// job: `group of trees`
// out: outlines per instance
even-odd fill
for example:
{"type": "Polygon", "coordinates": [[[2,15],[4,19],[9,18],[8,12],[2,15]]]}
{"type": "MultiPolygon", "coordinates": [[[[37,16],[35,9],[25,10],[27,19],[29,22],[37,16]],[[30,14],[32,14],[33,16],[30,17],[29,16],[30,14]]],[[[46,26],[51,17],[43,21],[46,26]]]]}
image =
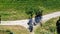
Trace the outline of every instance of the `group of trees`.
{"type": "Polygon", "coordinates": [[[39,23],[41,23],[40,20],[41,22],[42,10],[38,9],[30,8],[30,9],[26,11],[26,13],[29,17],[29,22],[27,24],[29,25],[29,29],[31,33],[33,30],[33,26],[35,26],[39,23]],[[33,23],[33,18],[32,20],[34,14],[35,14],[35,18],[33,23]]]}
{"type": "Polygon", "coordinates": [[[29,15],[29,18],[33,18],[33,15],[35,15],[39,13],[40,14],[42,14],[42,10],[41,9],[37,9],[31,8],[25,12],[27,13],[25,14],[29,15]]]}

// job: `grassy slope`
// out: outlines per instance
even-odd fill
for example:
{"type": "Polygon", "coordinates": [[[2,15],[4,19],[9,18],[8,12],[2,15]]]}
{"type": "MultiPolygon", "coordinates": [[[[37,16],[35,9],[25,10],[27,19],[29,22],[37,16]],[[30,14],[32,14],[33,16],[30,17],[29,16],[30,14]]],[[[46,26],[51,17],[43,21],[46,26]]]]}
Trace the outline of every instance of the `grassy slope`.
{"type": "Polygon", "coordinates": [[[52,12],[56,12],[54,11],[58,10],[56,11],[60,10],[60,0],[0,0],[0,15],[2,15],[1,18],[2,16],[2,20],[13,20],[24,19],[28,18],[28,16],[25,12],[27,9],[28,11],[28,8],[32,7],[33,8],[37,8],[35,9],[39,8],[43,9],[44,13],[43,11],[43,14],[47,14],[52,12]],[[23,17],[23,18],[22,19],[22,17],[23,17]]]}
{"type": "MultiPolygon", "coordinates": [[[[29,34],[27,30],[25,30],[27,29],[21,26],[16,26],[18,25],[14,26],[10,26],[0,25],[0,30],[5,30],[3,31],[8,30],[14,33],[15,34],[29,34]]],[[[6,34],[9,32],[4,32],[0,31],[0,33],[1,33],[4,34],[2,33],[6,34]]]]}
{"type": "Polygon", "coordinates": [[[9,34],[9,32],[1,31],[0,30],[0,34],[9,34]]]}
{"type": "Polygon", "coordinates": [[[44,23],[42,27],[38,26],[39,27],[35,30],[35,34],[53,34],[51,33],[56,34],[57,34],[56,27],[56,22],[58,19],[59,18],[54,18],[50,20],[45,23],[44,23]]]}

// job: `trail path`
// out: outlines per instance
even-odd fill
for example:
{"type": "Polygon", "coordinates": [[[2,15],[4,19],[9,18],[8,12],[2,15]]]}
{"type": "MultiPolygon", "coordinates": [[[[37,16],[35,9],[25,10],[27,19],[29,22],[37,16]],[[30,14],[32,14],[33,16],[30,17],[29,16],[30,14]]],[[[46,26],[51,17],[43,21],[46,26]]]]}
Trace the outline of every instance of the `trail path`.
{"type": "MultiPolygon", "coordinates": [[[[29,19],[24,19],[26,20],[22,20],[10,21],[1,21],[0,25],[20,25],[26,27],[24,28],[28,28],[27,22],[28,24],[29,19]]],[[[43,18],[42,17],[42,22],[45,22],[50,19],[53,18],[60,16],[60,11],[56,12],[49,14],[42,16],[43,18]]],[[[32,33],[34,34],[33,31],[32,33]]],[[[34,19],[34,18],[33,17],[33,19],[34,19]]]]}

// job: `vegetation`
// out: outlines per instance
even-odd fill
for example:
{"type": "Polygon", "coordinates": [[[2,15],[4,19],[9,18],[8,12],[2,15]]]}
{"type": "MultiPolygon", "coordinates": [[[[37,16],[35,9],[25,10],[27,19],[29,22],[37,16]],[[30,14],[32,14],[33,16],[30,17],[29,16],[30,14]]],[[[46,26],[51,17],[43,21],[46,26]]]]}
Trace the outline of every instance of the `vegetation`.
{"type": "Polygon", "coordinates": [[[30,17],[28,18],[33,18],[35,14],[36,17],[36,14],[42,14],[43,10],[39,9],[35,9],[31,8],[27,11],[26,10],[26,14],[30,17]]]}
{"type": "Polygon", "coordinates": [[[0,30],[0,34],[8,34],[10,33],[3,30],[0,30]]]}
{"type": "Polygon", "coordinates": [[[29,33],[26,28],[25,28],[21,26],[16,26],[18,25],[13,26],[9,25],[11,26],[5,25],[0,25],[0,34],[2,33],[3,34],[11,34],[9,33],[18,34],[29,34],[29,33]]]}
{"type": "Polygon", "coordinates": [[[29,17],[28,14],[24,13],[30,9],[28,8],[32,8],[30,7],[37,9],[38,9],[38,8],[43,10],[44,12],[43,13],[44,15],[50,13],[57,11],[59,11],[60,9],[60,0],[0,0],[0,11],[1,19],[4,20],[14,20],[25,19],[29,17]],[[22,19],[22,17],[23,17],[23,18],[22,19]]]}
{"type": "Polygon", "coordinates": [[[38,26],[39,27],[35,30],[35,34],[57,34],[56,25],[56,21],[57,23],[58,18],[54,18],[50,20],[43,24],[42,27],[38,26]]]}

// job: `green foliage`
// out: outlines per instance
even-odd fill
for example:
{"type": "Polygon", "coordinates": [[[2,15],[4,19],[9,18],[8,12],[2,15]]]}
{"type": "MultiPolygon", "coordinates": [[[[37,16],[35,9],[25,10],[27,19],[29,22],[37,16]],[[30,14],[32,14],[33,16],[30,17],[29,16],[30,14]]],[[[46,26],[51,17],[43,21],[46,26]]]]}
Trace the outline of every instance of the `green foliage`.
{"type": "Polygon", "coordinates": [[[35,30],[35,34],[38,34],[36,33],[41,34],[57,34],[56,25],[56,21],[57,23],[58,18],[54,18],[50,20],[43,24],[42,27],[38,26],[39,27],[35,30]]]}
{"type": "Polygon", "coordinates": [[[26,19],[26,18],[29,18],[28,14],[26,14],[27,10],[29,11],[29,8],[31,8],[31,7],[34,8],[35,11],[34,12],[36,12],[37,9],[42,9],[43,10],[43,14],[45,15],[45,14],[51,13],[60,10],[60,0],[0,0],[0,15],[2,15],[2,20],[19,20],[19,19],[26,19]],[[9,13],[7,14],[7,13],[9,13]],[[12,11],[13,11],[13,12],[12,11]],[[12,12],[12,13],[11,13],[12,12]],[[15,13],[16,12],[16,13],[15,13]],[[14,16],[15,15],[15,16],[14,16]],[[23,18],[22,18],[23,17],[23,18]]]}
{"type": "Polygon", "coordinates": [[[36,8],[38,9],[34,8],[31,8],[27,10],[26,13],[28,16],[29,14],[29,17],[33,18],[34,13],[36,15],[37,14],[41,14],[42,12],[41,11],[43,10],[36,8]]]}
{"type": "Polygon", "coordinates": [[[29,18],[32,18],[34,13],[33,10],[34,12],[33,8],[31,8],[27,10],[26,13],[28,16],[29,14],[29,18]]]}

